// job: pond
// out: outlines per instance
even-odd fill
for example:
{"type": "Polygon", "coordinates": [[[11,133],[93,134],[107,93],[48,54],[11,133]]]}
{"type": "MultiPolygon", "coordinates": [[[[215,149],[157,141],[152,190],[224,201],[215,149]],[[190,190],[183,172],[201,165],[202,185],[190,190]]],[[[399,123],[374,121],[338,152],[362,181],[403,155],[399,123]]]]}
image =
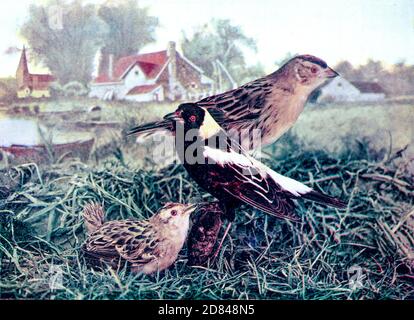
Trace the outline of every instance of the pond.
{"type": "Polygon", "coordinates": [[[22,145],[26,146],[43,145],[45,140],[54,144],[60,144],[89,139],[91,136],[84,132],[78,132],[65,130],[57,128],[48,129],[35,118],[14,118],[0,113],[0,146],[4,147],[8,147],[12,145],[22,145]]]}
{"type": "Polygon", "coordinates": [[[17,145],[36,145],[41,144],[42,141],[38,125],[35,120],[20,119],[16,119],[0,118],[0,146],[4,146],[8,147],[14,144],[17,145]]]}

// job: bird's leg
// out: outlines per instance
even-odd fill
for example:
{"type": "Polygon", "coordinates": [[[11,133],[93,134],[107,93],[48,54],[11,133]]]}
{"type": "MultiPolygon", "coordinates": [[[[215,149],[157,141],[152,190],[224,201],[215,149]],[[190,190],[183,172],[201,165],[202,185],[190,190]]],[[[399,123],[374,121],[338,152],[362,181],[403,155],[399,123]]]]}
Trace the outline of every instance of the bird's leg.
{"type": "Polygon", "coordinates": [[[213,256],[212,261],[214,261],[217,257],[221,249],[225,239],[230,230],[230,229],[235,218],[235,209],[238,205],[239,204],[234,201],[230,201],[232,202],[220,202],[219,205],[221,208],[223,215],[223,217],[227,219],[229,221],[221,240],[217,249],[213,256]]]}
{"type": "Polygon", "coordinates": [[[232,222],[230,221],[227,226],[225,230],[221,240],[212,258],[212,261],[215,261],[221,249],[225,239],[232,225],[232,222]]]}

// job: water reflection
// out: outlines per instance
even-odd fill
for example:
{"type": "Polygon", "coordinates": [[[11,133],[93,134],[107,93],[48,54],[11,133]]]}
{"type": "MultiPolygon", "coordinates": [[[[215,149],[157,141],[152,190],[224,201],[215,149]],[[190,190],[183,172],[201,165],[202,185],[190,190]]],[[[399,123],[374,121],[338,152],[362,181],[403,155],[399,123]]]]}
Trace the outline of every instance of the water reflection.
{"type": "Polygon", "coordinates": [[[44,139],[55,144],[59,144],[90,139],[92,137],[91,133],[66,129],[60,128],[56,126],[52,129],[44,127],[37,119],[14,118],[5,116],[0,113],[0,146],[7,147],[14,145],[22,145],[31,146],[44,144],[44,139]],[[40,127],[41,132],[38,131],[40,127]]]}
{"type": "Polygon", "coordinates": [[[39,132],[38,124],[36,121],[27,119],[18,119],[0,118],[0,146],[23,145],[37,145],[42,143],[42,138],[39,132]]]}

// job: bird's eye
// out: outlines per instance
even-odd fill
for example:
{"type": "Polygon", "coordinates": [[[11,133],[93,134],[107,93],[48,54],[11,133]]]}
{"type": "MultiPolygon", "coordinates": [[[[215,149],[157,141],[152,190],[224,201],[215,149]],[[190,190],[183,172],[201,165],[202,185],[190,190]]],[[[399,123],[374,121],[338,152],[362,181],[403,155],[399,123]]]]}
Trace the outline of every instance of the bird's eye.
{"type": "Polygon", "coordinates": [[[177,215],[177,211],[176,210],[172,210],[171,213],[172,216],[176,216],[177,215]]]}
{"type": "Polygon", "coordinates": [[[193,115],[189,117],[189,121],[191,122],[195,122],[196,121],[196,117],[197,116],[193,115]]]}
{"type": "Polygon", "coordinates": [[[312,67],[311,70],[311,71],[313,74],[317,73],[318,69],[316,67],[312,67]]]}

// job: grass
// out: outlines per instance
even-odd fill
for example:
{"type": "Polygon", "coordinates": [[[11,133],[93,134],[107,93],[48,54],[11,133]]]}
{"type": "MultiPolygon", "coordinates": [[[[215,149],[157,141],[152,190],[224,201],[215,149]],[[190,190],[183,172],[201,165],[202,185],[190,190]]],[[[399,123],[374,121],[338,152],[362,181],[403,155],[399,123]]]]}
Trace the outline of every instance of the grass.
{"type": "Polygon", "coordinates": [[[94,271],[86,267],[79,251],[84,239],[82,209],[86,202],[97,201],[104,204],[108,219],[141,218],[148,217],[167,201],[189,202],[200,196],[197,187],[179,165],[172,165],[159,171],[146,171],[131,167],[114,157],[99,165],[91,167],[77,161],[42,168],[32,164],[12,168],[1,173],[0,204],[0,298],[37,299],[289,299],[413,299],[414,223],[414,190],[411,177],[405,169],[406,162],[397,156],[378,161],[371,160],[367,151],[348,153],[333,157],[321,151],[303,152],[291,150],[280,159],[266,161],[277,171],[347,200],[347,210],[340,211],[310,203],[300,203],[297,211],[303,222],[297,224],[277,219],[250,208],[240,210],[230,234],[216,263],[205,267],[191,267],[187,265],[185,247],[181,253],[179,259],[170,269],[152,276],[128,274],[123,270],[94,271]],[[51,272],[57,265],[61,273],[63,287],[52,291],[50,286],[51,272]],[[351,285],[359,273],[359,287],[351,285]]]}
{"type": "Polygon", "coordinates": [[[369,142],[370,148],[379,151],[386,149],[387,153],[390,146],[394,152],[409,145],[407,152],[414,156],[414,146],[411,139],[414,135],[414,128],[412,124],[414,121],[414,103],[397,103],[389,101],[366,105],[356,104],[350,104],[308,105],[303,113],[299,118],[292,130],[307,147],[316,150],[322,148],[330,152],[338,154],[352,148],[352,141],[348,138],[352,137],[354,142],[358,139],[364,139],[369,142]]]}

